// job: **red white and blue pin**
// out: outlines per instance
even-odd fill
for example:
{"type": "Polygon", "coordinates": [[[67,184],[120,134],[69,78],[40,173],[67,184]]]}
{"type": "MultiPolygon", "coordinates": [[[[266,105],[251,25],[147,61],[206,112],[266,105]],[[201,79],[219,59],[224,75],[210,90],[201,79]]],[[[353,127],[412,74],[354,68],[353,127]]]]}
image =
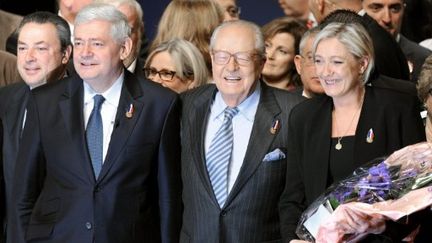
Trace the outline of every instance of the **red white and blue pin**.
{"type": "Polygon", "coordinates": [[[276,134],[277,130],[278,131],[280,127],[280,122],[277,118],[273,123],[270,129],[270,133],[272,134],[276,134]]]}
{"type": "Polygon", "coordinates": [[[126,111],[125,116],[130,119],[131,118],[132,118],[134,110],[134,108],[133,104],[130,104],[129,109],[126,111]]]}
{"type": "Polygon", "coordinates": [[[366,142],[369,143],[373,143],[374,139],[375,136],[372,128],[370,128],[367,134],[366,138],[366,142]]]}

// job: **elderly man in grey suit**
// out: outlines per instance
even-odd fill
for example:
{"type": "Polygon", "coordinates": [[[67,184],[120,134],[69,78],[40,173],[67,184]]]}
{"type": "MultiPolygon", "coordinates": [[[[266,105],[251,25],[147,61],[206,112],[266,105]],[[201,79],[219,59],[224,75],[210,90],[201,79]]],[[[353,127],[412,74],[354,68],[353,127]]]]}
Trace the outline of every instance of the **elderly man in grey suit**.
{"type": "Polygon", "coordinates": [[[282,242],[283,236],[280,221],[285,218],[286,212],[278,210],[278,203],[283,194],[286,179],[286,146],[288,137],[286,124],[291,108],[303,99],[299,96],[267,86],[259,78],[265,61],[264,52],[264,42],[259,27],[249,22],[240,20],[225,22],[214,31],[210,42],[214,83],[207,85],[183,94],[182,133],[182,171],[184,212],[180,242],[237,242],[258,242],[267,241],[282,242]]]}

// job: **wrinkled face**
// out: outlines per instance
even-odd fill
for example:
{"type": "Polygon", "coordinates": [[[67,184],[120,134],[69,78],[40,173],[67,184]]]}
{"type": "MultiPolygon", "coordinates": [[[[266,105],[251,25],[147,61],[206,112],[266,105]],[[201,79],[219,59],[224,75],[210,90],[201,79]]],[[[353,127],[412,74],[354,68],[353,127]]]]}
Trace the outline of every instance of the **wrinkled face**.
{"type": "Polygon", "coordinates": [[[130,56],[127,58],[129,62],[124,65],[129,66],[137,56],[138,54],[141,43],[140,39],[141,37],[140,21],[136,12],[133,8],[125,4],[118,6],[118,10],[124,14],[127,18],[128,23],[131,29],[132,48],[130,56]]]}
{"type": "Polygon", "coordinates": [[[309,12],[308,5],[308,1],[306,0],[278,0],[281,8],[286,16],[294,17],[298,18],[299,17],[306,16],[309,12]]]}
{"type": "Polygon", "coordinates": [[[224,14],[224,21],[237,20],[239,19],[239,16],[240,12],[235,0],[215,0],[220,6],[224,14]]]}
{"type": "Polygon", "coordinates": [[[404,8],[404,4],[402,0],[363,0],[363,7],[367,13],[369,15],[373,18],[384,28],[391,34],[395,37],[399,32],[401,27],[403,16],[404,8]]]}
{"type": "Polygon", "coordinates": [[[317,47],[315,55],[315,61],[316,71],[326,94],[334,98],[337,97],[341,97],[354,91],[361,83],[361,77],[367,66],[367,60],[357,60],[338,39],[334,38],[324,39],[320,41],[317,47]]]}
{"type": "Polygon", "coordinates": [[[31,87],[36,87],[52,79],[58,79],[59,73],[63,73],[64,66],[68,61],[68,56],[63,56],[60,43],[55,26],[50,23],[41,24],[35,23],[27,23],[22,28],[18,36],[17,55],[17,67],[20,74],[24,81],[31,87]]]}
{"type": "Polygon", "coordinates": [[[171,56],[168,52],[164,51],[154,55],[149,66],[149,70],[146,71],[147,78],[155,82],[159,83],[163,86],[168,88],[178,93],[186,91],[189,87],[192,82],[191,80],[183,80],[179,78],[176,74],[176,70],[174,62],[171,56]]]}
{"type": "Polygon", "coordinates": [[[225,101],[230,100],[239,105],[251,92],[254,89],[263,67],[263,60],[256,54],[255,45],[255,35],[254,31],[241,25],[230,25],[220,30],[215,41],[214,48],[211,55],[212,59],[212,64],[213,78],[218,89],[225,101]]]}
{"type": "Polygon", "coordinates": [[[74,67],[81,78],[89,84],[101,82],[102,83],[111,83],[115,81],[123,68],[122,60],[129,54],[129,49],[127,52],[122,44],[117,43],[111,36],[111,23],[100,20],[94,20],[75,26],[74,37],[74,52],[73,50],[74,67]]]}
{"type": "Polygon", "coordinates": [[[282,81],[282,79],[286,79],[289,72],[293,67],[294,63],[293,62],[295,54],[294,38],[291,34],[287,33],[278,33],[272,38],[267,40],[265,44],[266,48],[266,60],[262,74],[267,81],[282,81]]]}
{"type": "Polygon", "coordinates": [[[313,59],[313,55],[312,50],[314,38],[310,36],[307,41],[306,41],[302,51],[302,55],[297,55],[295,60],[296,64],[297,71],[301,77],[304,89],[307,94],[320,94],[324,93],[323,88],[317,75],[313,59]]]}

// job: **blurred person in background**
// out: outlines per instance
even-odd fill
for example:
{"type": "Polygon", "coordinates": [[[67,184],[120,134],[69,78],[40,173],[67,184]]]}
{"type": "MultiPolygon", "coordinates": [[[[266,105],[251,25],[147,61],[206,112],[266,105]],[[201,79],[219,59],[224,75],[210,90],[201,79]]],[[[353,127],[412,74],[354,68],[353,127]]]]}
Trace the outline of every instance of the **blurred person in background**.
{"type": "Polygon", "coordinates": [[[263,80],[269,85],[277,88],[291,91],[303,85],[297,73],[294,62],[295,55],[299,53],[299,46],[300,40],[303,34],[307,29],[303,23],[293,18],[287,17],[280,17],[268,23],[261,28],[264,36],[265,42],[266,61],[262,73],[263,80]]]}
{"type": "Polygon", "coordinates": [[[209,78],[208,71],[203,56],[193,44],[185,40],[176,38],[170,41],[162,43],[153,50],[149,55],[144,67],[144,71],[147,78],[164,86],[178,93],[180,93],[192,88],[205,84],[209,78]]]}

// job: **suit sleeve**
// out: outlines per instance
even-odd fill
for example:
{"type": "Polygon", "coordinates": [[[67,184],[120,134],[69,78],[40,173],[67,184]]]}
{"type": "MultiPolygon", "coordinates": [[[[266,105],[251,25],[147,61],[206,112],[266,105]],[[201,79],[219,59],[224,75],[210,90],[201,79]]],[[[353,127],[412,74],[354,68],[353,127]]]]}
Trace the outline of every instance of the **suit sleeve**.
{"type": "Polygon", "coordinates": [[[181,225],[182,213],[181,190],[182,191],[180,161],[180,153],[181,149],[180,144],[180,101],[176,98],[171,104],[171,106],[167,114],[163,128],[159,147],[158,166],[159,203],[161,227],[161,234],[162,242],[166,243],[173,242],[179,242],[179,238],[181,225]]]}
{"type": "Polygon", "coordinates": [[[300,126],[295,125],[297,119],[295,109],[294,109],[289,117],[287,151],[287,162],[286,183],[284,191],[281,196],[279,206],[281,225],[281,231],[284,242],[288,242],[293,239],[297,239],[295,232],[300,216],[304,209],[305,195],[302,172],[301,174],[301,149],[299,145],[302,145],[301,136],[298,135],[300,126]]]}
{"type": "Polygon", "coordinates": [[[41,153],[39,125],[36,106],[33,99],[31,97],[27,108],[27,114],[26,123],[20,145],[15,171],[13,186],[14,195],[12,199],[13,201],[12,209],[8,231],[8,241],[16,243],[24,242],[25,234],[34,205],[39,196],[42,186],[45,174],[44,160],[41,153]]]}

